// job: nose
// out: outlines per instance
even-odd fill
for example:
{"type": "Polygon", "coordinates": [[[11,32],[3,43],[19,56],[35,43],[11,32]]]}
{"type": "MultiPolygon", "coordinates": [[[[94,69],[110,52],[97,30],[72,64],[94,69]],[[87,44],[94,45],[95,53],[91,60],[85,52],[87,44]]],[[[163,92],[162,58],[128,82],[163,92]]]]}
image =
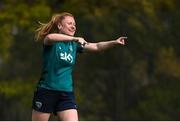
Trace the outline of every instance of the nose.
{"type": "Polygon", "coordinates": [[[76,30],[76,26],[72,25],[71,28],[71,29],[75,31],[76,30]]]}

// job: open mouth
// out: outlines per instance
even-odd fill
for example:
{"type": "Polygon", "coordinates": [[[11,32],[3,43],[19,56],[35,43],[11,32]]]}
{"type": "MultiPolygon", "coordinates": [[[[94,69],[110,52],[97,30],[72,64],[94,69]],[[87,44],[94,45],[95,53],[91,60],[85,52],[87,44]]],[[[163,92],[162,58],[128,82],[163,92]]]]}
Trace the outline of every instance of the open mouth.
{"type": "Polygon", "coordinates": [[[71,32],[75,32],[75,29],[67,29],[71,32]]]}
{"type": "Polygon", "coordinates": [[[74,33],[76,31],[71,31],[69,32],[74,33]]]}

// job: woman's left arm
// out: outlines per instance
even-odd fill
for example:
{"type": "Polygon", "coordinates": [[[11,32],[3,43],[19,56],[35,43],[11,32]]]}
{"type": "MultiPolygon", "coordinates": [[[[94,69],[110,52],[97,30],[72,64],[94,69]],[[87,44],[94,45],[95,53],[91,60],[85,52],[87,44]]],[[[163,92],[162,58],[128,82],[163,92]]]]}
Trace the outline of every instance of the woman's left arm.
{"type": "Polygon", "coordinates": [[[110,48],[116,45],[125,45],[125,39],[127,39],[127,37],[119,37],[119,38],[115,40],[105,41],[100,42],[96,43],[88,43],[84,44],[83,48],[85,51],[89,51],[94,52],[105,50],[110,48]]]}

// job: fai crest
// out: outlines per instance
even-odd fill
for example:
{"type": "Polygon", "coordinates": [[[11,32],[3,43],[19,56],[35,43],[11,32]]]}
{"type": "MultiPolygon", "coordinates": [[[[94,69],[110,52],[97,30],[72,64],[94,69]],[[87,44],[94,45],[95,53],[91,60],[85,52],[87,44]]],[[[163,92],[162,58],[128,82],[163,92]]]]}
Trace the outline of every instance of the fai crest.
{"type": "Polygon", "coordinates": [[[37,108],[40,109],[42,107],[42,103],[38,101],[35,102],[37,108]]]}

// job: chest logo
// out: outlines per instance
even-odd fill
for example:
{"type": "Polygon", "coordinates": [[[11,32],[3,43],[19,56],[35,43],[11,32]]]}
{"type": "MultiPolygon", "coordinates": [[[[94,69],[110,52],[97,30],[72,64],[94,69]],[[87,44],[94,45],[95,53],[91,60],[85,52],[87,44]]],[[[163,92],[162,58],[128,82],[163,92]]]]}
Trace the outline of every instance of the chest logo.
{"type": "Polygon", "coordinates": [[[69,53],[68,55],[65,51],[64,53],[60,53],[60,59],[64,60],[71,63],[73,62],[73,58],[71,54],[69,53]]]}

